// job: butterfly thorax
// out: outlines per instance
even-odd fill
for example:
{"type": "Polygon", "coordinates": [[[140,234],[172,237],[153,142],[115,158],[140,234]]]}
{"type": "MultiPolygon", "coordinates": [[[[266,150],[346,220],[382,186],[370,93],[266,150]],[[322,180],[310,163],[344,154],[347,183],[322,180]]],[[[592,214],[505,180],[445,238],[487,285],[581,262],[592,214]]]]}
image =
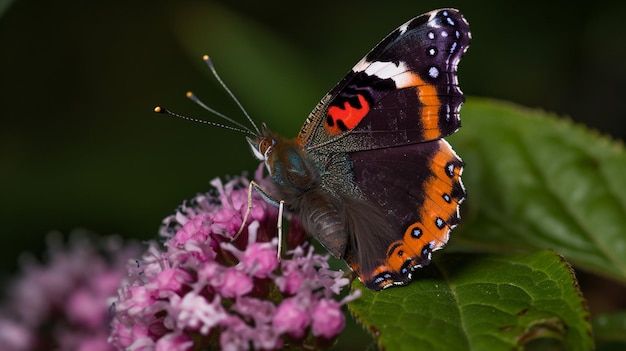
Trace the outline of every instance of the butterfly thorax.
{"type": "Polygon", "coordinates": [[[295,139],[284,138],[264,127],[262,136],[261,134],[254,140],[249,139],[249,142],[255,154],[260,160],[264,161],[270,176],[284,197],[290,197],[297,196],[309,190],[319,186],[319,167],[316,166],[310,156],[304,152],[302,148],[295,139]]]}

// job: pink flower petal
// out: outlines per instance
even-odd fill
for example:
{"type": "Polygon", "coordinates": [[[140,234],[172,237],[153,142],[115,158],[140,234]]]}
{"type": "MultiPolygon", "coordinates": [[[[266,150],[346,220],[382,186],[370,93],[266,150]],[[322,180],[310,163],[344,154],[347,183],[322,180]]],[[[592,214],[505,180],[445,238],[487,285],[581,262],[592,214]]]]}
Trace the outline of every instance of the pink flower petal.
{"type": "Polygon", "coordinates": [[[275,331],[279,334],[287,334],[297,339],[304,337],[306,330],[310,323],[310,317],[305,303],[302,303],[301,299],[292,298],[288,298],[283,300],[276,311],[273,320],[273,324],[275,331]]]}
{"type": "Polygon", "coordinates": [[[319,336],[330,339],[338,335],[343,329],[345,325],[345,316],[341,310],[340,305],[337,301],[329,299],[322,299],[313,307],[312,316],[312,332],[314,336],[319,336]]]}

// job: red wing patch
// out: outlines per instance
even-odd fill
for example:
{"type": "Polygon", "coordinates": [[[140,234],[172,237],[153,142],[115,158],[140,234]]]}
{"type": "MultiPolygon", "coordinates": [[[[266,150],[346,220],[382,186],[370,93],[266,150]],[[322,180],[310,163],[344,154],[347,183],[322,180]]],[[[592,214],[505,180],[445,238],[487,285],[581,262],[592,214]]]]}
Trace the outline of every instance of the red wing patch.
{"type": "Polygon", "coordinates": [[[343,102],[343,107],[334,106],[330,106],[328,110],[325,126],[327,132],[331,135],[337,135],[352,129],[358,125],[361,121],[370,111],[370,105],[363,95],[357,93],[356,97],[358,100],[354,102],[347,100],[343,102]]]}

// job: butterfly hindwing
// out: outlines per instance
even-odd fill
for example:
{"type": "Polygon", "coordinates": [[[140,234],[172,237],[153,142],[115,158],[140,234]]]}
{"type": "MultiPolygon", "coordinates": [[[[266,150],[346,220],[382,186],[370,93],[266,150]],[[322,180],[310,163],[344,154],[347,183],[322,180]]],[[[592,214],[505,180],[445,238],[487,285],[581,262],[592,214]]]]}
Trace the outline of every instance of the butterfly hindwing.
{"type": "MultiPolygon", "coordinates": [[[[418,147],[410,145],[356,152],[349,155],[353,165],[354,181],[366,198],[378,208],[384,209],[385,219],[395,234],[394,239],[385,245],[386,250],[364,244],[357,244],[357,252],[352,252],[352,259],[347,262],[357,270],[364,283],[371,288],[378,289],[394,284],[407,284],[413,269],[428,264],[432,252],[441,248],[447,243],[450,231],[459,223],[459,204],[465,199],[465,192],[460,178],[462,171],[463,163],[444,139],[421,143],[418,147]]],[[[368,237],[381,234],[377,233],[360,232],[355,234],[357,243],[370,241],[368,237]]]]}

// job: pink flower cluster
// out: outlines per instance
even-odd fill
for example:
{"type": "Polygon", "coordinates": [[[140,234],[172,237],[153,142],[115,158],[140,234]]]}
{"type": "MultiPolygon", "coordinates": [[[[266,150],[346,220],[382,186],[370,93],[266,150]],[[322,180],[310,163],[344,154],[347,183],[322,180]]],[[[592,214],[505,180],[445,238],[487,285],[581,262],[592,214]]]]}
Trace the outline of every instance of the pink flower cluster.
{"type": "Polygon", "coordinates": [[[59,235],[51,235],[48,240],[47,261],[41,264],[32,256],[23,257],[20,276],[11,283],[6,291],[6,300],[0,307],[0,349],[5,351],[34,350],[76,350],[103,351],[114,350],[113,346],[108,343],[111,300],[125,276],[125,268],[129,259],[137,257],[140,253],[140,246],[134,243],[123,244],[120,237],[97,238],[82,232],[75,232],[70,237],[68,245],[64,245],[59,235]]]}
{"type": "MultiPolygon", "coordinates": [[[[213,181],[214,193],[200,194],[177,210],[175,214],[165,219],[161,232],[165,240],[161,246],[153,242],[137,265],[130,267],[131,280],[119,289],[110,341],[119,350],[194,350],[210,348],[225,350],[273,350],[315,342],[327,342],[337,336],[344,326],[345,320],[340,306],[359,295],[357,291],[338,301],[334,299],[349,282],[342,272],[330,270],[327,256],[315,254],[312,248],[302,244],[287,252],[287,257],[279,260],[277,256],[277,211],[253,192],[251,210],[243,232],[237,239],[232,240],[240,228],[248,206],[248,181],[243,178],[236,178],[224,184],[218,179],[213,181]]],[[[305,238],[298,225],[292,225],[288,234],[292,238],[305,238]]]]}

